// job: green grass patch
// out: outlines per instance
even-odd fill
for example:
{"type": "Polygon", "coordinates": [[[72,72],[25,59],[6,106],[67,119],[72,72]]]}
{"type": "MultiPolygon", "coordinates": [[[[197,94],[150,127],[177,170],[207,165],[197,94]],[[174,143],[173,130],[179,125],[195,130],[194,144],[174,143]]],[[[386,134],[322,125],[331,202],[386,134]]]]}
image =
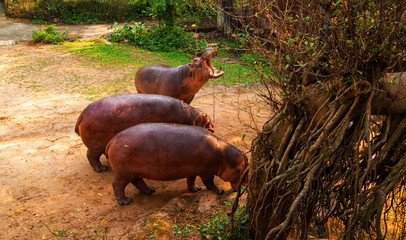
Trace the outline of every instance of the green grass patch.
{"type": "Polygon", "coordinates": [[[176,66],[183,65],[189,63],[193,61],[194,56],[186,54],[182,52],[156,52],[152,54],[154,54],[157,56],[159,56],[164,62],[163,64],[170,66],[176,66]]]}
{"type": "Polygon", "coordinates": [[[125,76],[121,78],[114,79],[113,81],[105,82],[102,83],[97,85],[88,86],[88,87],[84,89],[82,93],[85,94],[87,99],[93,101],[101,98],[104,94],[108,93],[110,95],[116,95],[121,94],[128,93],[130,88],[135,89],[134,85],[133,80],[134,75],[132,73],[131,76],[125,76]]]}
{"type": "Polygon", "coordinates": [[[249,68],[239,63],[226,63],[222,61],[218,60],[212,60],[213,65],[217,68],[222,70],[225,72],[223,76],[219,78],[210,80],[214,83],[223,85],[228,86],[239,84],[249,85],[247,84],[249,84],[258,82],[258,78],[255,73],[249,68]]]}
{"type": "Polygon", "coordinates": [[[106,44],[99,41],[77,41],[73,42],[67,42],[63,44],[63,49],[71,53],[79,55],[88,59],[93,62],[99,63],[103,65],[131,65],[138,60],[132,53],[133,50],[134,52],[134,48],[130,46],[121,44],[106,44]]]}

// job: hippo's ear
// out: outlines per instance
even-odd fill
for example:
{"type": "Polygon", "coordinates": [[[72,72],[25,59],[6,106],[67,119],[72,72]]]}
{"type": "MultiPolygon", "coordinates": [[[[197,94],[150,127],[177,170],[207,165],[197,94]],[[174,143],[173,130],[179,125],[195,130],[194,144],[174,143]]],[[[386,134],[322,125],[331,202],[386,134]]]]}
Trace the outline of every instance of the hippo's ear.
{"type": "Polygon", "coordinates": [[[190,69],[190,70],[194,70],[195,67],[199,60],[199,58],[195,58],[193,62],[188,64],[190,69]]]}
{"type": "Polygon", "coordinates": [[[203,123],[205,123],[204,126],[206,129],[213,133],[214,131],[214,126],[211,121],[209,117],[208,118],[207,114],[203,114],[203,123]]]}

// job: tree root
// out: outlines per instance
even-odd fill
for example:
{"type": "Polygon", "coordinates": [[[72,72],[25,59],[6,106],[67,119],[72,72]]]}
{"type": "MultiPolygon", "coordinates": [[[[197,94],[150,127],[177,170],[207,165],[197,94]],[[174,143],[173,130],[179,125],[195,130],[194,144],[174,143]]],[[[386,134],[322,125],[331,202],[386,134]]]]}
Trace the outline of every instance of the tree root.
{"type": "MultiPolygon", "coordinates": [[[[380,220],[385,203],[386,196],[405,179],[406,163],[404,154],[384,180],[378,185],[365,185],[367,181],[372,184],[373,178],[366,178],[371,170],[376,168],[379,163],[387,160],[390,151],[396,148],[400,142],[405,140],[406,117],[399,121],[396,128],[391,127],[391,121],[387,120],[382,128],[379,140],[370,139],[369,134],[370,118],[367,110],[362,121],[352,122],[352,114],[361,105],[360,96],[356,96],[352,101],[347,101],[330,109],[329,116],[323,124],[315,131],[321,134],[317,137],[304,142],[303,135],[309,132],[310,124],[306,124],[305,117],[284,126],[290,129],[279,142],[278,148],[273,152],[261,152],[268,157],[262,158],[260,168],[264,170],[263,177],[263,184],[255,194],[250,189],[249,194],[255,204],[250,206],[250,212],[254,213],[249,220],[252,230],[261,224],[264,214],[272,218],[264,239],[284,239],[293,226],[299,226],[303,224],[298,218],[297,213],[304,211],[319,216],[330,217],[351,216],[343,221],[349,222],[344,238],[351,238],[359,229],[350,225],[367,227],[368,219],[375,218],[374,223],[377,238],[382,238],[381,224],[380,220]],[[365,146],[376,154],[365,154],[363,144],[365,146]],[[314,210],[307,209],[305,202],[314,205],[314,210]],[[382,139],[389,139],[382,145],[382,139]],[[356,148],[347,148],[357,145],[361,146],[356,148]],[[346,195],[338,194],[343,191],[346,195]],[[327,198],[317,196],[331,196],[327,198]],[[363,174],[360,178],[358,173],[363,174]]],[[[271,141],[276,141],[272,137],[273,128],[287,120],[280,114],[266,125],[267,132],[262,132],[262,137],[267,140],[259,140],[255,143],[267,144],[271,141]]],[[[257,174],[259,169],[254,169],[253,176],[257,174]]],[[[303,231],[309,227],[305,224],[303,231]]],[[[260,153],[253,150],[253,154],[260,153]]]]}

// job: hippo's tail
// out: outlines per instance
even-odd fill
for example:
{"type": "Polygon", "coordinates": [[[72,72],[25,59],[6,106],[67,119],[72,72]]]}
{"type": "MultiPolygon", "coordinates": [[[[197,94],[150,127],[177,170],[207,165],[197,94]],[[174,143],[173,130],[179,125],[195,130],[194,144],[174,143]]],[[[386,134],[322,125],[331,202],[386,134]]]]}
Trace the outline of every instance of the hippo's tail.
{"type": "Polygon", "coordinates": [[[75,131],[80,137],[79,126],[83,117],[83,111],[78,118],[75,126],[75,131]]]}
{"type": "Polygon", "coordinates": [[[108,152],[109,149],[112,142],[111,139],[106,146],[104,154],[105,155],[107,159],[109,159],[108,152]]]}

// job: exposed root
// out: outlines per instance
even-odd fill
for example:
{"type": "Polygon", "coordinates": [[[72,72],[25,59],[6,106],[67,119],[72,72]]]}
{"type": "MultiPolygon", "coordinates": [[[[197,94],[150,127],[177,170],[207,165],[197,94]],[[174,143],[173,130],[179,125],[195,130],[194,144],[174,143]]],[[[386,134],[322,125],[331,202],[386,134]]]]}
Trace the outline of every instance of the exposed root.
{"type": "Polygon", "coordinates": [[[304,117],[287,125],[281,123],[286,120],[282,114],[278,115],[265,126],[266,129],[255,143],[253,152],[254,158],[258,159],[256,153],[261,156],[260,165],[262,170],[254,169],[253,176],[261,176],[263,185],[255,191],[251,187],[249,192],[255,204],[251,205],[251,228],[255,229],[263,220],[263,216],[270,216],[270,221],[265,239],[285,239],[292,229],[297,227],[303,231],[308,231],[309,218],[300,213],[309,211],[308,204],[314,205],[311,211],[313,217],[318,221],[322,222],[329,217],[336,217],[351,216],[342,220],[349,223],[343,236],[345,238],[361,234],[359,226],[369,230],[370,219],[374,219],[375,236],[379,239],[383,238],[381,218],[388,194],[401,183],[405,181],[406,164],[403,156],[399,154],[396,161],[389,161],[389,152],[398,151],[406,147],[400,143],[405,141],[406,116],[400,121],[396,121],[397,127],[392,126],[393,121],[387,120],[378,122],[379,128],[370,125],[369,107],[363,107],[367,110],[362,121],[352,121],[353,113],[363,105],[372,103],[368,100],[361,102],[358,94],[352,101],[347,101],[332,108],[325,122],[315,131],[321,134],[316,138],[303,139],[304,133],[310,132],[310,124],[306,124],[304,117]],[[285,126],[285,133],[283,138],[275,139],[274,130],[275,126],[285,126]],[[260,148],[261,144],[268,144],[273,141],[279,141],[278,149],[260,148]],[[391,171],[380,173],[378,167],[388,169],[390,162],[397,163],[391,166],[391,171]],[[377,133],[378,140],[370,137],[370,131],[383,130],[377,133]],[[265,153],[254,149],[268,149],[265,153]],[[384,145],[382,139],[388,139],[384,145]],[[383,181],[380,176],[386,176],[383,181]],[[383,161],[388,164],[382,166],[383,161]],[[359,146],[357,148],[347,146],[359,146]]]}

